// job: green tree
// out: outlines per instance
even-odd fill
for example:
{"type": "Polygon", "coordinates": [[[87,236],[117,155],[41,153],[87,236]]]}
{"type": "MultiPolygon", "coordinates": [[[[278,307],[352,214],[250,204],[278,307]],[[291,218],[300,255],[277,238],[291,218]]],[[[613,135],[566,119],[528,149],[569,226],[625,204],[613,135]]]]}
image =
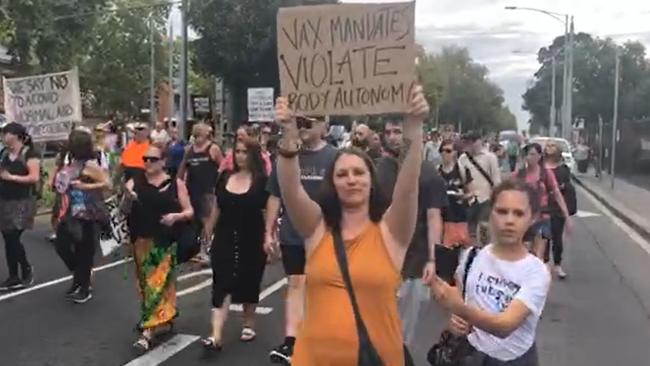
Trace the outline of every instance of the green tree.
{"type": "Polygon", "coordinates": [[[418,73],[428,100],[439,123],[448,123],[457,124],[462,122],[464,130],[473,129],[477,130],[492,131],[516,128],[516,118],[504,104],[503,92],[500,88],[488,79],[488,71],[486,67],[472,60],[467,49],[453,47],[443,49],[439,54],[427,54],[419,56],[418,73]]]}
{"type": "Polygon", "coordinates": [[[235,99],[234,103],[236,119],[243,117],[246,106],[246,91],[248,87],[273,87],[279,91],[279,82],[277,62],[276,27],[276,17],[279,6],[310,5],[324,3],[336,3],[336,0],[205,0],[192,3],[189,12],[189,20],[194,30],[200,35],[194,44],[198,69],[208,74],[223,77],[225,82],[233,90],[235,99]]]}
{"type": "MultiPolygon", "coordinates": [[[[605,120],[611,120],[613,113],[614,84],[616,45],[611,39],[595,38],[585,32],[575,36],[573,95],[573,117],[584,119],[587,128],[594,132],[597,128],[599,114],[605,120]]],[[[646,57],[644,46],[637,42],[627,42],[622,46],[621,59],[620,100],[619,119],[637,119],[650,115],[650,109],[647,101],[650,96],[650,63],[646,57]]],[[[557,37],[552,44],[541,49],[538,53],[540,68],[534,75],[533,83],[523,95],[524,103],[523,107],[531,113],[531,129],[537,130],[541,126],[549,126],[549,108],[551,104],[552,55],[557,53],[556,76],[556,106],[560,108],[562,97],[562,71],[564,59],[564,37],[557,37]]]]}

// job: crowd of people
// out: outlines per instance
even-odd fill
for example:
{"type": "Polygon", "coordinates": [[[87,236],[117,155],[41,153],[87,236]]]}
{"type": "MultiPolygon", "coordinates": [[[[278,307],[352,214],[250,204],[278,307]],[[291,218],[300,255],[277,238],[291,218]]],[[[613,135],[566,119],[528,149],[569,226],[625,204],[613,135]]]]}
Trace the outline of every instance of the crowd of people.
{"type": "MultiPolygon", "coordinates": [[[[106,191],[120,191],[120,209],[127,217],[141,307],[135,347],[145,353],[154,345],[157,334],[171,328],[177,312],[175,276],[179,265],[193,259],[212,268],[211,331],[201,340],[206,352],[221,352],[225,342],[223,332],[230,303],[242,304],[241,342],[250,342],[256,338],[255,311],[267,262],[280,258],[287,277],[284,340],[268,355],[273,363],[298,365],[357,365],[360,356],[387,366],[413,364],[407,349],[413,343],[422,305],[432,297],[452,313],[447,331],[466,341],[462,365],[538,365],[535,343],[536,325],[543,310],[553,271],[561,280],[568,275],[561,267],[563,234],[571,230],[571,212],[565,199],[572,187],[570,174],[556,144],[517,146],[514,163],[510,151],[492,147],[481,134],[472,132],[460,136],[448,130],[424,134],[423,120],[430,110],[419,86],[412,94],[409,114],[385,116],[382,128],[375,131],[365,124],[354,124],[350,140],[337,143],[327,139],[328,118],[294,114],[284,97],[276,101],[276,125],[240,126],[229,149],[215,142],[211,125],[196,123],[186,144],[175,128],[158,121],[152,130],[145,124],[134,124],[132,138],[124,147],[118,160],[105,157],[106,147],[90,129],[74,128],[58,161],[51,185],[57,197],[52,221],[56,251],[74,278],[65,296],[80,304],[92,299],[92,267],[100,233],[110,220],[103,200],[106,191]],[[117,185],[109,176],[118,174],[117,185]]],[[[5,292],[32,285],[35,271],[21,242],[21,234],[33,226],[36,204],[35,185],[39,179],[41,164],[24,126],[11,122],[2,129],[4,148],[0,154],[0,229],[5,243],[8,277],[0,287],[5,292]]]]}

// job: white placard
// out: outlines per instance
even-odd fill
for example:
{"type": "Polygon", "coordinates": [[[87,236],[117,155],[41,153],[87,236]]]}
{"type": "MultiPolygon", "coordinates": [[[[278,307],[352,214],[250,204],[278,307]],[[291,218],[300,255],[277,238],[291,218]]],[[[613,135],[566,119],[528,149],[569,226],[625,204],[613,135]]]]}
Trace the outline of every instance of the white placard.
{"type": "Polygon", "coordinates": [[[274,88],[248,88],[248,121],[253,122],[270,122],[274,120],[274,88]]]}
{"type": "Polygon", "coordinates": [[[67,139],[72,124],[81,122],[82,116],[78,72],[76,68],[70,71],[19,78],[3,79],[5,113],[8,122],[16,122],[22,124],[26,127],[34,142],[43,142],[67,139]]]}

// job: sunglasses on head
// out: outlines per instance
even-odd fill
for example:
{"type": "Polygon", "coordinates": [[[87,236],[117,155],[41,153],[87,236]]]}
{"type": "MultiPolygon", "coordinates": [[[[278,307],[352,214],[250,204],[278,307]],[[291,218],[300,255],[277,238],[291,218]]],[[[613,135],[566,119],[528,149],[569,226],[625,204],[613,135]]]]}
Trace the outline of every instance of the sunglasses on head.
{"type": "Polygon", "coordinates": [[[311,129],[316,121],[316,120],[311,118],[300,116],[296,118],[297,128],[300,129],[304,128],[305,129],[311,129]]]}
{"type": "Polygon", "coordinates": [[[151,156],[144,156],[143,159],[144,162],[147,163],[155,163],[163,159],[161,157],[151,156]]]}

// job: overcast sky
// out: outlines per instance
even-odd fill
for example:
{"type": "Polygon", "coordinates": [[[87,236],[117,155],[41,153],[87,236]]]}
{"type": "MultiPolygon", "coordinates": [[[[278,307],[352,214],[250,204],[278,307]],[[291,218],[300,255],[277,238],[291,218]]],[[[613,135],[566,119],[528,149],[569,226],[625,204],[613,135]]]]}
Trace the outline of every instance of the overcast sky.
{"type": "MultiPolygon", "coordinates": [[[[515,11],[503,9],[508,5],[537,8],[560,13],[569,13],[575,16],[576,32],[586,32],[600,37],[609,36],[622,42],[628,39],[639,40],[650,49],[650,0],[422,0],[416,0],[416,40],[429,51],[436,52],[445,46],[454,45],[468,48],[472,57],[489,68],[490,78],[503,89],[506,102],[517,118],[520,129],[526,128],[529,114],[521,109],[523,93],[538,67],[536,56],[538,49],[551,43],[554,38],[564,32],[563,24],[544,14],[519,10],[515,11]]],[[[391,2],[391,0],[343,0],[343,2],[391,2]]]]}

